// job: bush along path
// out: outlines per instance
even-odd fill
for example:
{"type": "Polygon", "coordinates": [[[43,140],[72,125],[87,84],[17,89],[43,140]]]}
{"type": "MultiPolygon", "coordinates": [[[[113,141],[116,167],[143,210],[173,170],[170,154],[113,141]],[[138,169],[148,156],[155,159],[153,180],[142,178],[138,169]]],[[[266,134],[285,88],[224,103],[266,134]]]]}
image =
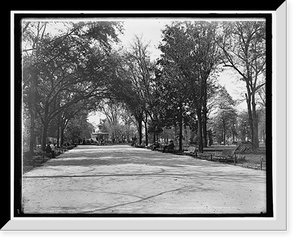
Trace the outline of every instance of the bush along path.
{"type": "Polygon", "coordinates": [[[32,155],[31,156],[29,152],[24,152],[23,155],[23,159],[22,163],[23,169],[23,174],[34,169],[35,168],[41,166],[50,159],[54,157],[55,158],[67,151],[72,149],[78,145],[67,145],[69,146],[53,149],[54,153],[47,153],[44,151],[40,149],[38,149],[34,150],[34,154],[32,155]]]}

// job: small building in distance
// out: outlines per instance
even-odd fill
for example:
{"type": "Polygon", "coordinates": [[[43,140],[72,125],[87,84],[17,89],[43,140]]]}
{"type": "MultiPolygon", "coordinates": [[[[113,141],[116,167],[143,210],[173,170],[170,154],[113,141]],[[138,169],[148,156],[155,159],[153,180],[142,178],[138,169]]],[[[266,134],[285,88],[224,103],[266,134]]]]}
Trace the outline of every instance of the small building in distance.
{"type": "Polygon", "coordinates": [[[109,138],[109,133],[104,130],[100,129],[97,128],[97,129],[92,132],[91,137],[92,139],[97,141],[99,143],[97,144],[103,145],[107,143],[109,138]]]}

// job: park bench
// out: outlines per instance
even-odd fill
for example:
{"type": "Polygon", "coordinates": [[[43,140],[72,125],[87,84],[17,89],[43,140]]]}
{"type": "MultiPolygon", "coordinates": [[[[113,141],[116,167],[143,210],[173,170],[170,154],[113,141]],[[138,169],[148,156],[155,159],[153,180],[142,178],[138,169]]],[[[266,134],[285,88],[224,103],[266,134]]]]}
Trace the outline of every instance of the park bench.
{"type": "Polygon", "coordinates": [[[182,153],[185,155],[189,155],[195,157],[197,156],[197,148],[193,146],[189,146],[187,150],[182,153]]]}
{"type": "Polygon", "coordinates": [[[215,159],[218,161],[224,162],[228,163],[226,162],[234,162],[236,159],[236,153],[235,155],[236,148],[232,149],[223,149],[222,153],[218,155],[215,155],[214,158],[215,159]]]}

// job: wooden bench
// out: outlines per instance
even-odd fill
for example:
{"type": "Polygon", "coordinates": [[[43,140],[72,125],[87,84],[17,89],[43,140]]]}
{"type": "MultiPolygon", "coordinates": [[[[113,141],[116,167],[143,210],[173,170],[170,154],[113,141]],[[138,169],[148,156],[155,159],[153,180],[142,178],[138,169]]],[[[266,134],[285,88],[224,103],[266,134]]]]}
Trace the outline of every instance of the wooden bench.
{"type": "Polygon", "coordinates": [[[189,155],[195,157],[197,156],[197,153],[198,151],[196,147],[195,147],[192,146],[188,147],[187,151],[184,151],[183,154],[185,155],[189,155]]]}
{"type": "Polygon", "coordinates": [[[224,162],[222,161],[228,162],[232,161],[233,163],[236,159],[236,153],[235,155],[236,148],[232,149],[223,149],[222,153],[218,155],[215,155],[214,158],[215,159],[218,161],[224,162]]]}

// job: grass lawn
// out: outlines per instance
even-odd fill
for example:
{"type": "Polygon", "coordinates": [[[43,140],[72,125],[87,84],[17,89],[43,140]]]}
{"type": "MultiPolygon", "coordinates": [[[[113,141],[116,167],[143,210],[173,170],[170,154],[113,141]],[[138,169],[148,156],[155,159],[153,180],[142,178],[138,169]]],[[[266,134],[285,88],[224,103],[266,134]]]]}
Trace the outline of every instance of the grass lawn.
{"type": "Polygon", "coordinates": [[[237,154],[237,161],[236,165],[248,168],[266,170],[266,157],[265,153],[250,153],[246,154],[237,154]]]}
{"type": "MultiPolygon", "coordinates": [[[[247,153],[237,153],[236,156],[237,160],[236,165],[239,166],[249,168],[262,170],[266,170],[266,153],[264,145],[262,148],[261,146],[257,152],[247,153]]],[[[237,146],[233,145],[226,146],[222,145],[214,145],[212,148],[211,146],[209,150],[217,149],[218,150],[222,150],[228,148],[234,148],[237,146]]]]}

